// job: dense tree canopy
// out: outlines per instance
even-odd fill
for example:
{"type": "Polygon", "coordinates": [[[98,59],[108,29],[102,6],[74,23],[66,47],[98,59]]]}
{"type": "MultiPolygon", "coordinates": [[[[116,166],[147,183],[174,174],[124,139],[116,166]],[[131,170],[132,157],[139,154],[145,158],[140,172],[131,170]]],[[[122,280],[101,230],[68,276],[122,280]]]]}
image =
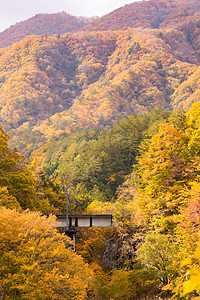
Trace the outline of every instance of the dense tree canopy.
{"type": "Polygon", "coordinates": [[[51,217],[41,217],[37,212],[27,212],[19,213],[14,210],[8,210],[1,207],[0,212],[0,295],[2,299],[81,299],[86,299],[87,290],[91,275],[86,264],[83,262],[82,258],[74,253],[70,248],[70,239],[65,236],[58,233],[55,227],[55,218],[51,217]]]}
{"type": "Polygon", "coordinates": [[[33,204],[35,196],[36,181],[35,180],[28,168],[23,162],[20,155],[15,151],[11,152],[8,147],[8,140],[9,136],[3,132],[2,126],[0,129],[0,187],[5,187],[6,186],[10,195],[14,196],[23,208],[29,208],[33,207],[33,204]]]}
{"type": "Polygon", "coordinates": [[[5,299],[93,299],[97,300],[146,299],[194,299],[199,296],[200,190],[200,106],[199,102],[200,54],[199,46],[200,26],[199,1],[150,0],[131,4],[98,20],[84,30],[62,35],[46,36],[29,36],[7,48],[0,49],[0,120],[4,127],[0,127],[0,298],[5,299]],[[55,230],[55,218],[44,215],[66,213],[65,192],[66,182],[69,188],[69,212],[94,214],[113,213],[114,228],[94,228],[78,230],[76,250],[83,258],[71,251],[69,239],[55,230]],[[88,267],[83,261],[88,263],[94,277],[92,281],[88,267]]]}

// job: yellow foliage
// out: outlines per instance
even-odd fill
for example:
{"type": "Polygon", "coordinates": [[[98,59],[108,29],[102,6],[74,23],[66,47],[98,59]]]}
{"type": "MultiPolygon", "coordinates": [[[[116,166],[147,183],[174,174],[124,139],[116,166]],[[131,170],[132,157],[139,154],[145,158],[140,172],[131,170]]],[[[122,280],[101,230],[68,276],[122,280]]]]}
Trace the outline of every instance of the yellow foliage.
{"type": "MultiPolygon", "coordinates": [[[[190,277],[189,280],[185,282],[183,290],[183,296],[184,296],[195,291],[200,289],[200,244],[199,244],[194,254],[192,259],[187,259],[182,262],[182,265],[191,265],[193,266],[189,269],[189,273],[190,277]]],[[[195,299],[200,299],[200,297],[199,297],[195,299]]]]}
{"type": "Polygon", "coordinates": [[[114,208],[114,204],[109,202],[103,202],[96,200],[93,201],[93,202],[89,204],[86,210],[87,213],[94,213],[99,214],[110,213],[112,212],[114,208]]]}
{"type": "Polygon", "coordinates": [[[21,213],[3,208],[0,208],[0,271],[1,275],[0,282],[1,289],[0,296],[7,299],[28,299],[32,300],[37,299],[58,299],[62,300],[67,299],[77,299],[82,300],[86,298],[86,290],[88,287],[90,279],[90,273],[86,264],[84,264],[82,258],[75,253],[70,248],[71,242],[69,238],[58,233],[55,227],[55,219],[53,216],[47,217],[41,217],[37,212],[25,212],[21,213]]]}

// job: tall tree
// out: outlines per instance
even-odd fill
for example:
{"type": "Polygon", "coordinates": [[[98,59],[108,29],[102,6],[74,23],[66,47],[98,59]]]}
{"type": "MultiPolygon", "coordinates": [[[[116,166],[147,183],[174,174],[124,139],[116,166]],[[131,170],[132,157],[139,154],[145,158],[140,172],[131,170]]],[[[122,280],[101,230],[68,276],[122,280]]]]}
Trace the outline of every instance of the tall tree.
{"type": "Polygon", "coordinates": [[[33,176],[31,172],[25,164],[24,164],[20,155],[17,151],[10,151],[8,147],[8,142],[9,136],[4,132],[2,127],[0,127],[0,187],[7,187],[8,192],[17,199],[20,204],[22,208],[34,208],[36,181],[33,176]]]}

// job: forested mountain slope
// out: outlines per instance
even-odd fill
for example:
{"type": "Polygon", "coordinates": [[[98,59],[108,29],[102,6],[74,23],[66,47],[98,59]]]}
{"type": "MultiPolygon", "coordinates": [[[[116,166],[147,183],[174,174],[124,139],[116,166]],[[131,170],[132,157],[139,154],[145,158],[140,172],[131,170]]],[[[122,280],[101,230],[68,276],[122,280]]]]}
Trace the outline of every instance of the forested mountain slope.
{"type": "Polygon", "coordinates": [[[64,12],[59,13],[49,14],[38,14],[24,21],[17,23],[9,28],[0,33],[0,47],[6,47],[14,43],[19,41],[29,35],[44,35],[63,34],[80,29],[94,20],[94,18],[78,17],[73,16],[64,12]]]}
{"type": "MultiPolygon", "coordinates": [[[[170,11],[176,10],[177,5],[186,5],[189,12],[176,21],[180,25],[170,27],[171,13],[165,15],[167,27],[163,26],[159,28],[143,28],[147,25],[137,28],[130,28],[126,30],[92,31],[84,31],[57,36],[30,36],[11,46],[0,50],[0,117],[5,130],[11,134],[12,145],[17,146],[20,151],[29,149],[30,152],[40,146],[48,139],[63,132],[70,132],[78,128],[87,128],[91,127],[108,128],[125,116],[135,113],[146,113],[155,107],[171,110],[175,108],[189,108],[193,102],[198,101],[199,89],[200,33],[200,19],[198,12],[192,19],[187,17],[199,11],[199,3],[194,1],[190,7],[183,1],[148,1],[131,4],[139,7],[145,18],[145,7],[149,5],[160,5],[165,3],[170,11]]],[[[124,11],[125,7],[121,9],[124,13],[124,23],[119,20],[115,22],[114,15],[110,14],[113,24],[125,24],[131,10],[124,11]]]]}
{"type": "Polygon", "coordinates": [[[1,114],[5,122],[8,122],[10,127],[17,127],[25,122],[30,121],[34,123],[52,115],[53,113],[62,111],[69,108],[72,104],[72,100],[78,96],[85,87],[83,81],[85,80],[87,85],[97,80],[102,73],[103,73],[109,57],[115,48],[115,38],[104,33],[89,34],[86,36],[81,34],[64,36],[60,38],[52,37],[46,37],[30,36],[6,49],[2,49],[0,54],[1,84],[0,100],[1,106],[1,114]],[[94,71],[91,74],[90,70],[94,71]]]}
{"type": "Polygon", "coordinates": [[[148,0],[144,1],[140,1],[134,2],[116,10],[98,19],[89,25],[83,30],[93,31],[94,30],[98,31],[111,30],[125,30],[129,28],[163,28],[175,26],[179,25],[183,22],[193,20],[197,17],[199,17],[200,7],[200,2],[197,0],[193,0],[189,1],[185,0],[148,0]]]}
{"type": "Polygon", "coordinates": [[[101,299],[108,300],[159,299],[197,299],[200,295],[200,143],[200,29],[199,2],[149,0],[127,6],[105,17],[109,19],[111,31],[106,20],[104,30],[83,30],[61,35],[31,35],[16,43],[0,50],[0,124],[0,179],[0,231],[4,233],[0,241],[1,256],[0,263],[0,298],[19,299],[43,298],[47,295],[51,299],[101,299]],[[54,218],[47,219],[44,214],[66,214],[66,182],[69,189],[69,213],[97,214],[112,213],[115,227],[109,228],[78,229],[76,250],[88,265],[65,247],[69,247],[67,240],[56,232],[54,218]],[[129,17],[136,14],[137,18],[133,26],[129,17]],[[131,7],[137,8],[136,13],[131,11],[131,7]],[[36,211],[40,213],[32,213],[26,210],[36,211]]]}

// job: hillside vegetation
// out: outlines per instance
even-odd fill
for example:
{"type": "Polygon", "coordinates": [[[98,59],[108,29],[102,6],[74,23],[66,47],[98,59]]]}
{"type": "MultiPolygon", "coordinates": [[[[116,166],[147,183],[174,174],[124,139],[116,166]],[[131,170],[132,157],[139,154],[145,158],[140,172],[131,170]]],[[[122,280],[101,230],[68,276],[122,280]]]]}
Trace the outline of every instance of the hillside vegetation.
{"type": "MultiPolygon", "coordinates": [[[[200,30],[199,23],[195,21],[184,27],[184,32],[178,29],[129,29],[125,31],[101,32],[89,32],[72,34],[59,37],[44,37],[30,36],[8,48],[1,50],[0,63],[0,94],[1,118],[7,131],[12,135],[13,145],[19,146],[17,135],[26,134],[34,129],[34,136],[38,136],[39,141],[66,131],[70,132],[77,128],[83,127],[88,128],[92,126],[102,128],[109,127],[123,117],[128,116],[132,113],[146,113],[156,106],[169,110],[182,108],[188,109],[192,103],[198,100],[199,88],[199,34],[200,30]],[[12,134],[11,129],[15,129],[12,134]]],[[[20,151],[25,147],[21,145],[19,149],[20,151]]]]}
{"type": "Polygon", "coordinates": [[[1,128],[0,136],[1,148],[0,186],[1,226],[7,223],[6,215],[9,217],[8,236],[0,241],[1,248],[5,247],[0,263],[1,277],[1,295],[10,295],[10,299],[15,299],[15,294],[21,295],[43,295],[40,282],[44,281],[46,292],[50,292],[57,297],[62,282],[76,282],[72,290],[65,284],[61,299],[74,299],[73,295],[81,291],[84,300],[89,295],[91,299],[123,299],[141,299],[145,296],[153,297],[161,295],[162,299],[190,299],[199,294],[199,184],[199,119],[200,105],[196,102],[188,112],[181,111],[170,113],[157,109],[146,115],[134,115],[123,119],[111,129],[102,132],[94,129],[77,131],[70,134],[64,134],[32,154],[34,159],[29,167],[24,164],[16,150],[11,152],[7,146],[8,136],[1,128]],[[88,272],[87,267],[80,258],[68,251],[64,252],[64,238],[56,233],[52,221],[31,212],[17,213],[26,208],[33,210],[37,209],[46,214],[50,213],[65,212],[65,195],[61,189],[67,181],[70,188],[70,212],[89,213],[113,213],[116,228],[107,230],[101,229],[80,230],[77,243],[77,251],[90,266],[95,280],[88,277],[86,281],[81,275],[83,271],[88,272]],[[66,260],[75,266],[76,274],[69,267],[64,271],[62,267],[66,260]],[[13,231],[18,233],[14,241],[10,242],[10,235],[13,231]],[[28,278],[24,275],[27,269],[31,271],[28,278]],[[10,249],[9,244],[14,249],[18,260],[10,249]],[[6,259],[7,255],[13,260],[9,264],[6,259]],[[51,279],[56,277],[56,282],[52,285],[51,279]],[[27,225],[24,232],[23,219],[27,225]],[[59,248],[54,248],[55,242],[59,248]],[[27,221],[32,219],[34,224],[27,221]],[[26,260],[27,255],[32,259],[26,260]],[[51,248],[45,246],[52,244],[51,248]],[[36,290],[32,287],[36,284],[36,290]]]}
{"type": "Polygon", "coordinates": [[[19,41],[27,36],[32,35],[51,35],[55,34],[56,35],[63,34],[80,29],[86,25],[93,21],[94,18],[78,17],[73,16],[64,12],[59,13],[49,14],[36,14],[35,16],[11,26],[7,29],[0,33],[0,48],[6,47],[14,43],[19,41]]]}
{"type": "Polygon", "coordinates": [[[119,300],[168,299],[191,300],[200,298],[200,142],[200,28],[199,1],[149,0],[127,5],[97,20],[79,31],[51,36],[45,35],[30,35],[6,48],[0,48],[0,118],[2,125],[0,129],[0,230],[0,299],[63,299],[119,300]],[[88,214],[112,213],[115,227],[109,228],[78,228],[75,254],[71,249],[72,245],[68,238],[56,231],[55,217],[49,215],[66,214],[66,183],[69,189],[69,213],[88,214]]]}
{"type": "Polygon", "coordinates": [[[112,12],[98,19],[91,24],[85,27],[84,30],[91,31],[121,30],[126,30],[129,28],[147,28],[158,29],[176,27],[184,23],[188,23],[196,18],[198,19],[199,17],[200,4],[198,0],[189,0],[191,1],[183,0],[149,0],[147,1],[137,1],[127,5],[112,12]]]}

